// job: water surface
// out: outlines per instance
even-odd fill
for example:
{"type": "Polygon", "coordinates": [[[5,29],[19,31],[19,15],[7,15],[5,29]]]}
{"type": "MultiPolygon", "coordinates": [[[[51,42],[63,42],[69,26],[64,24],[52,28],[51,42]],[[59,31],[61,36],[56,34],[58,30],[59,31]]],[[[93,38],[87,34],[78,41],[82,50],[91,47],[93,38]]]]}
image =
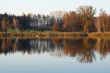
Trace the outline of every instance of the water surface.
{"type": "Polygon", "coordinates": [[[3,73],[110,73],[109,64],[110,66],[110,39],[103,39],[99,38],[97,39],[83,38],[75,39],[77,38],[69,39],[60,39],[56,38],[48,39],[17,39],[19,38],[12,39],[8,39],[4,38],[6,39],[0,39],[0,72],[3,73]]]}

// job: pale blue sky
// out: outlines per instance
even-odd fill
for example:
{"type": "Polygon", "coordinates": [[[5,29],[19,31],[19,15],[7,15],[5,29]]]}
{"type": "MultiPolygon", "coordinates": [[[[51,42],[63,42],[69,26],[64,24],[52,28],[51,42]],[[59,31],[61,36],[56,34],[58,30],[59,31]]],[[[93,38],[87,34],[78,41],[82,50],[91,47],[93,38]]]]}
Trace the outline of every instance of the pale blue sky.
{"type": "Polygon", "coordinates": [[[41,13],[48,14],[49,12],[59,10],[63,10],[68,11],[75,10],[81,5],[92,5],[92,6],[97,8],[97,12],[98,11],[102,8],[108,12],[109,14],[110,12],[110,0],[0,0],[0,13],[4,13],[5,12],[13,14],[18,14],[16,15],[21,14],[24,12],[25,13],[35,13],[33,14],[41,13]]]}

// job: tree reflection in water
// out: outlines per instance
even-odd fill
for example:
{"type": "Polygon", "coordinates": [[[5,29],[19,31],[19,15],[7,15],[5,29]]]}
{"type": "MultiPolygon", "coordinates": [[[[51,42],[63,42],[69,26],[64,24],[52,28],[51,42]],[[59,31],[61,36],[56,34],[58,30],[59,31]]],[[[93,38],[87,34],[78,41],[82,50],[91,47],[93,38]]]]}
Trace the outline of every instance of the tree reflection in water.
{"type": "Polygon", "coordinates": [[[61,39],[57,38],[47,39],[16,39],[18,38],[14,39],[8,39],[4,38],[6,39],[0,39],[0,54],[6,54],[4,55],[11,54],[12,54],[16,52],[22,52],[23,54],[28,53],[28,54],[32,54],[36,53],[39,54],[43,53],[42,54],[46,52],[53,56],[63,57],[64,56],[72,57],[76,57],[79,62],[84,63],[90,63],[96,60],[96,57],[95,52],[98,52],[101,58],[102,59],[106,57],[110,52],[110,47],[109,42],[110,44],[110,39],[102,39],[100,38],[96,39],[84,38],[74,39],[76,38],[72,39],[61,39]]]}

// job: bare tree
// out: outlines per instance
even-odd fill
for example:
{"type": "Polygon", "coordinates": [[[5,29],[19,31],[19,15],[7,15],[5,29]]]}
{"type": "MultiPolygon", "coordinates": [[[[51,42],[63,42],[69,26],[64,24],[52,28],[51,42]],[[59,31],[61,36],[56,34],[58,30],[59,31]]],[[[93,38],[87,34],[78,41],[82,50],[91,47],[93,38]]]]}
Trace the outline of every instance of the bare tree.
{"type": "Polygon", "coordinates": [[[80,6],[77,10],[79,16],[84,27],[84,32],[88,32],[89,30],[89,26],[93,24],[94,20],[94,16],[96,9],[95,9],[91,6],[80,6]]]}

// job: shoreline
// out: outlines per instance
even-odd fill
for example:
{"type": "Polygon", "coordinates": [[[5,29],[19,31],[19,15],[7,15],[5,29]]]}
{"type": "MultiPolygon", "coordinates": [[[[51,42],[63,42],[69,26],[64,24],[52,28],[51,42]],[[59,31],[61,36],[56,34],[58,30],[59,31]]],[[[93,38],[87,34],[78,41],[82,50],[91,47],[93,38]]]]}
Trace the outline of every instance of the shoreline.
{"type": "Polygon", "coordinates": [[[7,37],[14,38],[12,37],[26,38],[82,38],[80,37],[85,38],[110,38],[110,32],[99,32],[101,33],[97,32],[88,33],[78,32],[0,32],[0,38],[5,37],[3,38],[7,37]]]}

